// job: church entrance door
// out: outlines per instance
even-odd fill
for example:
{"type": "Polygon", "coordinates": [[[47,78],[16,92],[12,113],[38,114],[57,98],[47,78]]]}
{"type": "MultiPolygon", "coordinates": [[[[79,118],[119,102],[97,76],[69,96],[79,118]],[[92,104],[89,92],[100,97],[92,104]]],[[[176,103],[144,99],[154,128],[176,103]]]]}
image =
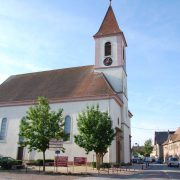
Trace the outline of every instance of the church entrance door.
{"type": "Polygon", "coordinates": [[[23,160],[23,156],[24,148],[22,147],[18,147],[17,158],[17,160],[23,160]]]}

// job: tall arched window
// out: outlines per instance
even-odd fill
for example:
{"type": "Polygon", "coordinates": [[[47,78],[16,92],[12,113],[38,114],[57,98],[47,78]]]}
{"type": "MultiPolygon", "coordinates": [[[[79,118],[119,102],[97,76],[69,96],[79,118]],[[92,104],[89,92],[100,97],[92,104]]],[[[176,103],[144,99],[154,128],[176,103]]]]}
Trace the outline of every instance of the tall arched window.
{"type": "Polygon", "coordinates": [[[70,140],[71,126],[71,118],[69,115],[65,117],[64,131],[66,135],[65,139],[63,140],[67,141],[70,140]]]}
{"type": "Polygon", "coordinates": [[[3,118],[1,123],[0,136],[0,140],[5,140],[7,127],[7,118],[3,118]]]}
{"type": "Polygon", "coordinates": [[[110,56],[111,54],[111,43],[110,42],[106,42],[105,45],[105,56],[110,56]]]}
{"type": "MultiPolygon", "coordinates": [[[[22,144],[24,141],[24,137],[20,136],[19,137],[19,144],[22,144]]],[[[27,120],[25,116],[20,120],[21,122],[19,123],[26,122],[27,122],[27,120]]]]}

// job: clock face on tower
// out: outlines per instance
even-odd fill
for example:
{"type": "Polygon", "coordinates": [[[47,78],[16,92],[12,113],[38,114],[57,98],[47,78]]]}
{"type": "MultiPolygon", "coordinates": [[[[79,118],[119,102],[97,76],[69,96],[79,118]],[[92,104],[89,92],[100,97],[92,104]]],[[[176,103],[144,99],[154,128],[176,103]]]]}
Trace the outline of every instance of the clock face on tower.
{"type": "Polygon", "coordinates": [[[111,65],[113,61],[112,62],[112,58],[108,57],[106,58],[105,58],[103,62],[105,66],[110,66],[111,65]]]}

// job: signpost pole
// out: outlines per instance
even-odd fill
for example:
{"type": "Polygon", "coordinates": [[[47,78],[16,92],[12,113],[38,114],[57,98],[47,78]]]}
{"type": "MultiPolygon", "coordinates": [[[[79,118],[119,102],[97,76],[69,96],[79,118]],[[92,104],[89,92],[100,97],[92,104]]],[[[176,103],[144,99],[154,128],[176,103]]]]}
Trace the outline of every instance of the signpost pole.
{"type": "Polygon", "coordinates": [[[55,156],[54,158],[54,173],[55,171],[55,165],[56,167],[55,156]]]}
{"type": "Polygon", "coordinates": [[[87,173],[87,159],[86,161],[86,175],[87,173]]]}

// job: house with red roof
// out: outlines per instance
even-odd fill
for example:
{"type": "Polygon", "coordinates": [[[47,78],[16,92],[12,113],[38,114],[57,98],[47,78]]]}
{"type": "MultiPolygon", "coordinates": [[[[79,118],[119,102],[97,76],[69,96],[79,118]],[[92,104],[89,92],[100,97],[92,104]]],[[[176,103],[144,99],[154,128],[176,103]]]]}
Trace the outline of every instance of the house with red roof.
{"type": "Polygon", "coordinates": [[[171,157],[175,157],[179,159],[180,161],[180,127],[174,132],[176,133],[170,134],[169,135],[167,139],[163,144],[164,158],[164,162],[167,162],[168,158],[171,157]]]}

